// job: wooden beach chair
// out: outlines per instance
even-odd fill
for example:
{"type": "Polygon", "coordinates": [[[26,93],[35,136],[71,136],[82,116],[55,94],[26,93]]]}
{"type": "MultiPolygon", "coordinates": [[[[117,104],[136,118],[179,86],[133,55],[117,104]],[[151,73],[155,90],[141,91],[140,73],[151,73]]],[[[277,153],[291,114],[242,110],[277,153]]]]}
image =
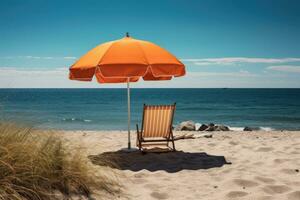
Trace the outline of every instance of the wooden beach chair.
{"type": "Polygon", "coordinates": [[[174,114],[176,106],[176,102],[172,105],[146,105],[144,104],[142,124],[141,130],[139,130],[138,124],[136,125],[137,131],[137,147],[142,151],[149,149],[147,148],[153,146],[159,147],[162,146],[166,147],[170,150],[175,151],[175,147],[174,138],[172,130],[172,126],[174,114]],[[170,141],[172,144],[172,148],[168,146],[170,141]]]}

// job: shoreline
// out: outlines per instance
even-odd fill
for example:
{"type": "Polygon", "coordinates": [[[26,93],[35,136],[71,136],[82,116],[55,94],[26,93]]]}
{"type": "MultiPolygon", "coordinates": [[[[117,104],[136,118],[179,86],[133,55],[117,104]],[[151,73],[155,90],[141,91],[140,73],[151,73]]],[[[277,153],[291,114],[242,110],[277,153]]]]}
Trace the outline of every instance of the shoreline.
{"type": "MultiPolygon", "coordinates": [[[[264,129],[257,130],[255,129],[251,131],[247,131],[241,130],[239,130],[245,127],[237,127],[237,129],[233,130],[232,129],[228,131],[175,131],[174,129],[173,133],[177,133],[184,132],[194,134],[208,134],[227,133],[234,133],[238,132],[240,133],[247,132],[251,133],[252,132],[299,132],[300,134],[300,130],[297,129],[293,130],[279,129],[281,130],[273,129],[268,129],[268,127],[266,127],[267,129],[268,130],[264,129]]],[[[61,132],[122,132],[126,132],[127,134],[128,130],[121,129],[123,130],[113,129],[104,129],[100,130],[96,129],[61,129],[51,128],[37,127],[33,127],[37,130],[51,130],[61,132]]],[[[129,132],[136,134],[136,130],[134,129],[133,129],[129,132]]]]}

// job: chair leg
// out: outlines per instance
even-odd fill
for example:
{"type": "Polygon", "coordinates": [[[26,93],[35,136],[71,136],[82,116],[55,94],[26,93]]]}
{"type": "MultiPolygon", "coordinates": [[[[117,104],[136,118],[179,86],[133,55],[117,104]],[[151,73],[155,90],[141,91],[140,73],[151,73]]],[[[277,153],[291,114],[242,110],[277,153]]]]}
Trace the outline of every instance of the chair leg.
{"type": "Polygon", "coordinates": [[[139,137],[138,142],[138,147],[140,151],[141,149],[141,141],[139,137]]]}
{"type": "Polygon", "coordinates": [[[168,148],[169,146],[169,139],[168,137],[167,146],[168,148]]]}
{"type": "Polygon", "coordinates": [[[173,151],[176,151],[175,146],[174,138],[173,134],[171,134],[172,140],[173,151]]]}
{"type": "Polygon", "coordinates": [[[173,150],[174,151],[176,151],[175,146],[174,140],[172,140],[173,150]]]}
{"type": "Polygon", "coordinates": [[[139,132],[137,132],[136,144],[138,147],[140,151],[141,149],[141,141],[139,132]]]}

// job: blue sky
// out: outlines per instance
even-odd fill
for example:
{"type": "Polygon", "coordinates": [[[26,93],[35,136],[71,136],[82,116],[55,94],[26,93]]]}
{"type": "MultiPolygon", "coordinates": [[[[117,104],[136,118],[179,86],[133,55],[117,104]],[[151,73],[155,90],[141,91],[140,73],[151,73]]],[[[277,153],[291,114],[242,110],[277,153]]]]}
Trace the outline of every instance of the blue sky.
{"type": "Polygon", "coordinates": [[[133,87],[257,87],[300,87],[300,1],[255,0],[243,1],[184,0],[136,1],[112,1],[89,0],[75,1],[12,0],[0,1],[0,87],[10,88],[15,87],[125,87],[119,84],[99,85],[94,82],[78,82],[68,80],[68,67],[90,49],[104,42],[121,38],[128,31],[133,37],[153,42],[165,48],[174,54],[186,64],[188,74],[182,78],[176,78],[168,82],[140,82],[133,84],[133,87]]]}

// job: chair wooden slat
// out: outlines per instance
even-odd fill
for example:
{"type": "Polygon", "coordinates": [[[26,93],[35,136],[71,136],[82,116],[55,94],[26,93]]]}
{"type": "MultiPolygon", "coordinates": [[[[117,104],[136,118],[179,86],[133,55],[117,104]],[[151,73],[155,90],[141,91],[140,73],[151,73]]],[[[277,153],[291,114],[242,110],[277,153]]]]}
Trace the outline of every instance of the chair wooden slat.
{"type": "MultiPolygon", "coordinates": [[[[143,139],[150,138],[148,139],[157,138],[164,138],[167,142],[174,138],[173,136],[172,129],[173,118],[175,110],[176,104],[172,104],[174,105],[144,105],[142,128],[142,130],[141,131],[137,130],[138,131],[138,135],[137,139],[139,140],[137,144],[141,147],[141,143],[147,141],[143,139]]],[[[174,149],[175,149],[174,140],[171,140],[173,144],[174,149]]]]}

